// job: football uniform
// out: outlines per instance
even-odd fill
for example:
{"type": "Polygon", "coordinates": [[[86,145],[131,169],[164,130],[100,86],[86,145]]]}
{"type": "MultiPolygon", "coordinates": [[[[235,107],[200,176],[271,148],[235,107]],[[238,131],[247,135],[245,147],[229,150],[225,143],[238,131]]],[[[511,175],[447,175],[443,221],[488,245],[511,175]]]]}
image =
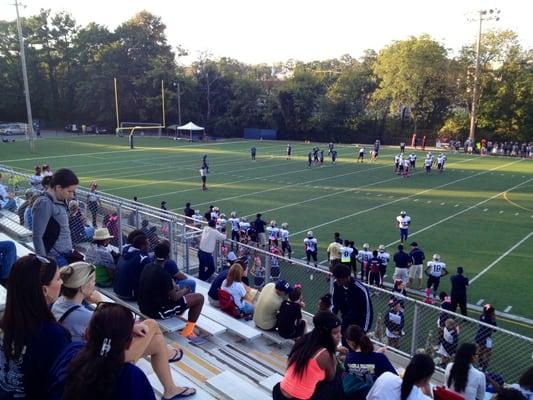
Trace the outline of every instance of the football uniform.
{"type": "Polygon", "coordinates": [[[381,286],[382,283],[381,278],[381,271],[380,273],[381,260],[376,256],[377,257],[372,257],[369,262],[369,276],[368,283],[372,285],[381,286]]]}
{"type": "Polygon", "coordinates": [[[416,161],[417,155],[414,153],[413,153],[409,155],[410,166],[414,169],[416,166],[416,161]]]}
{"type": "Polygon", "coordinates": [[[428,261],[426,270],[429,270],[429,275],[427,283],[427,289],[433,287],[433,292],[436,293],[440,284],[440,280],[441,276],[445,274],[446,270],[446,264],[442,262],[438,261],[428,261]]]}
{"type": "Polygon", "coordinates": [[[427,174],[429,174],[431,172],[432,162],[433,164],[432,158],[426,158],[424,161],[425,169],[427,174]]]}
{"type": "Polygon", "coordinates": [[[366,250],[362,249],[364,250],[359,251],[357,258],[361,265],[361,279],[366,282],[368,282],[369,270],[369,263],[373,256],[371,251],[366,250]]]}
{"type": "Polygon", "coordinates": [[[381,263],[380,267],[381,279],[382,283],[386,273],[386,269],[390,260],[390,255],[388,252],[384,251],[379,251],[377,257],[380,259],[381,263]]]}
{"type": "Polygon", "coordinates": [[[409,170],[411,164],[409,159],[407,158],[403,160],[403,176],[406,177],[408,176],[409,170]]]}
{"type": "Polygon", "coordinates": [[[442,172],[443,170],[446,158],[444,155],[439,155],[437,159],[437,167],[439,172],[442,172]]]}
{"type": "Polygon", "coordinates": [[[311,259],[311,257],[316,265],[317,259],[317,244],[318,242],[316,238],[312,237],[310,238],[308,237],[304,239],[304,243],[306,254],[307,261],[308,265],[311,259]]]}
{"type": "Polygon", "coordinates": [[[231,217],[227,220],[231,225],[231,239],[234,240],[239,241],[240,221],[241,220],[237,217],[231,217]]]}
{"type": "Polygon", "coordinates": [[[292,249],[289,242],[289,231],[286,229],[281,228],[279,231],[279,236],[281,240],[282,251],[283,257],[287,251],[288,254],[288,258],[290,258],[291,257],[292,249]]]}
{"type": "Polygon", "coordinates": [[[408,235],[408,228],[411,222],[411,218],[408,215],[402,216],[401,215],[396,218],[400,232],[400,236],[402,242],[407,239],[408,235]]]}
{"type": "Polygon", "coordinates": [[[399,156],[398,154],[394,156],[395,169],[394,172],[398,172],[400,160],[400,154],[399,156]]]}
{"type": "Polygon", "coordinates": [[[266,232],[267,230],[269,240],[269,244],[274,243],[277,245],[278,242],[279,230],[280,229],[275,226],[269,226],[266,228],[266,232]]]}

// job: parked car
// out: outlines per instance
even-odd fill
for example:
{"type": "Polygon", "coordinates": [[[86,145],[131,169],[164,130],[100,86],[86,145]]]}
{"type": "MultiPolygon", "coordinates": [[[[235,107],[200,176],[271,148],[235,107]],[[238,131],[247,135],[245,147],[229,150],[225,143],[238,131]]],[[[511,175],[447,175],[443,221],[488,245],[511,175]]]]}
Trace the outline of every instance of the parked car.
{"type": "Polygon", "coordinates": [[[11,135],[25,135],[26,133],[26,128],[25,124],[6,124],[1,127],[0,128],[0,135],[8,136],[11,135]]]}

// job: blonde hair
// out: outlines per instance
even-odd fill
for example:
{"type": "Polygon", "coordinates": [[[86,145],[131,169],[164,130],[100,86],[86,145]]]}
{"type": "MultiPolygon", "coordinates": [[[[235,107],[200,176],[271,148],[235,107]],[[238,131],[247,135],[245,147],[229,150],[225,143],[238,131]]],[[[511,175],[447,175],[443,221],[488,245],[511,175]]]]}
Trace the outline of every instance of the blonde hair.
{"type": "Polygon", "coordinates": [[[233,283],[234,282],[241,282],[244,271],[242,266],[238,263],[234,263],[230,268],[226,279],[226,287],[230,287],[233,283]]]}

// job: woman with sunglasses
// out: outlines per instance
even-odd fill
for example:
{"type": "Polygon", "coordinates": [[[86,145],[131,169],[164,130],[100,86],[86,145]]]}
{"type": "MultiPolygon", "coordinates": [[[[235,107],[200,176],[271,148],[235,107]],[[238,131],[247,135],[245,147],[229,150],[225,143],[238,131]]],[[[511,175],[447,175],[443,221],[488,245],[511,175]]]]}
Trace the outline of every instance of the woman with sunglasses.
{"type": "MultiPolygon", "coordinates": [[[[89,304],[99,303],[98,309],[106,305],[108,303],[100,303],[101,297],[95,290],[96,271],[94,266],[85,262],[76,262],[60,269],[60,275],[63,281],[62,290],[62,295],[54,304],[52,311],[59,322],[71,332],[74,341],[88,341],[88,327],[94,314],[89,304]]],[[[194,389],[176,386],[172,379],[169,364],[180,360],[183,355],[182,350],[167,346],[165,340],[157,322],[153,320],[146,320],[141,323],[134,323],[131,344],[126,351],[125,358],[127,362],[135,363],[142,357],[149,355],[152,366],[164,389],[164,398],[172,398],[178,394],[195,394],[194,389]]]]}
{"type": "Polygon", "coordinates": [[[46,390],[48,383],[47,374],[57,357],[70,342],[70,335],[55,319],[50,309],[51,304],[58,298],[62,283],[56,263],[53,259],[32,255],[19,258],[14,264],[7,283],[7,294],[5,311],[0,323],[0,399],[41,399],[46,390]]]}

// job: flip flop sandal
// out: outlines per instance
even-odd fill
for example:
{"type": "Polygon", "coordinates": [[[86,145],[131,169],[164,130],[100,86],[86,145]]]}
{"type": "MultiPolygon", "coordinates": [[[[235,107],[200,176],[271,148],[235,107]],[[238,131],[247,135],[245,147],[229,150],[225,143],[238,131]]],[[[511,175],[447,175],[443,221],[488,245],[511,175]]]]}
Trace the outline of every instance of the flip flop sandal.
{"type": "Polygon", "coordinates": [[[182,349],[176,349],[175,348],[176,352],[175,356],[169,359],[168,361],[169,363],[173,363],[181,360],[182,359],[184,354],[182,349]]]}
{"type": "Polygon", "coordinates": [[[177,394],[170,398],[166,399],[163,397],[160,399],[165,400],[174,400],[187,397],[192,396],[196,394],[196,389],[191,387],[185,387],[183,391],[182,392],[177,394]]]}

